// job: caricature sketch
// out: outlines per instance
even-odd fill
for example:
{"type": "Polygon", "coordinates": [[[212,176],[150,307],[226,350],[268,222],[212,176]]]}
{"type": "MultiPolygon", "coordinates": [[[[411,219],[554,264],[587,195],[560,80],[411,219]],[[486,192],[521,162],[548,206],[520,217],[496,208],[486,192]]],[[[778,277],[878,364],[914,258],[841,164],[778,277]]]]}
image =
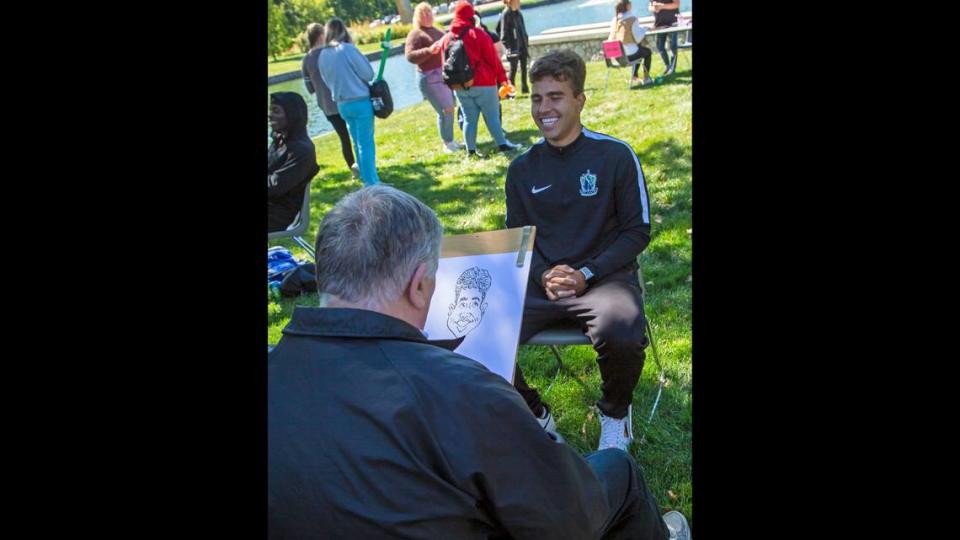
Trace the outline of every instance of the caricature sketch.
{"type": "Polygon", "coordinates": [[[524,256],[522,266],[518,266],[517,246],[521,243],[521,229],[511,229],[445,237],[444,242],[450,253],[440,257],[435,280],[435,291],[427,317],[422,330],[432,340],[448,340],[452,338],[461,340],[455,347],[455,352],[480,363],[510,383],[513,377],[526,291],[533,252],[532,241],[524,256]]]}
{"type": "Polygon", "coordinates": [[[461,337],[468,334],[479,325],[488,306],[485,300],[492,283],[492,279],[488,271],[479,267],[471,267],[464,271],[456,281],[454,302],[449,307],[447,322],[447,327],[455,337],[461,337]]]}

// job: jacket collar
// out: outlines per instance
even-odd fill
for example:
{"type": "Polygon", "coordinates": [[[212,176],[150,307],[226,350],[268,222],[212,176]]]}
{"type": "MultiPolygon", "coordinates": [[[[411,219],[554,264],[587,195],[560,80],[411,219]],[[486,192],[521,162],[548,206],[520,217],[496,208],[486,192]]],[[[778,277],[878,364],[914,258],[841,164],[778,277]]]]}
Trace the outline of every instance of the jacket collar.
{"type": "Polygon", "coordinates": [[[582,144],[586,137],[585,138],[584,132],[585,128],[582,127],[576,139],[565,146],[561,147],[551,145],[548,141],[545,140],[547,148],[554,153],[561,156],[574,153],[582,144]]]}
{"type": "Polygon", "coordinates": [[[448,340],[428,340],[421,331],[406,322],[391,316],[369,310],[345,308],[321,308],[296,306],[288,325],[282,330],[283,334],[300,336],[393,339],[430,344],[452,351],[463,342],[464,337],[448,340]]]}

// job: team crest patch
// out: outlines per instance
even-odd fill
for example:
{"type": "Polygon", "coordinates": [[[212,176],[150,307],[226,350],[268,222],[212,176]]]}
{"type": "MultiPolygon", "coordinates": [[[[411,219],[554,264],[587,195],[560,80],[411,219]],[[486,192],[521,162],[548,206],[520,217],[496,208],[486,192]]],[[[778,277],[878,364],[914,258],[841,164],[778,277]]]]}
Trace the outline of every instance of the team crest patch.
{"type": "Polygon", "coordinates": [[[595,196],[598,190],[597,185],[597,178],[595,174],[591,174],[589,168],[584,174],[580,176],[580,196],[595,196]]]}

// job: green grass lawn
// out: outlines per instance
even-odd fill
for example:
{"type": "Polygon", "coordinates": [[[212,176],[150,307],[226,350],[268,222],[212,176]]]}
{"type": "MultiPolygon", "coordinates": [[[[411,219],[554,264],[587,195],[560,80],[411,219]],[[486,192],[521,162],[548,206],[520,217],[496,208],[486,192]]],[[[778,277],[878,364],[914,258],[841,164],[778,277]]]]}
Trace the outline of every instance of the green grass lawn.
{"type": "Polygon", "coordinates": [[[268,77],[270,77],[289,72],[300,71],[305,53],[279,56],[277,60],[268,59],[268,77]]]}
{"type": "MultiPolygon", "coordinates": [[[[633,445],[632,452],[644,470],[650,487],[663,510],[680,509],[692,521],[691,446],[691,292],[692,286],[691,263],[691,107],[692,73],[683,59],[678,72],[656,86],[628,90],[626,69],[610,73],[609,90],[604,90],[605,65],[601,62],[588,63],[587,102],[582,117],[585,127],[628,141],[640,157],[652,203],[652,241],[640,258],[647,286],[647,308],[668,382],[651,425],[646,422],[657,388],[657,372],[651,349],[647,348],[647,362],[634,396],[634,424],[637,441],[645,433],[645,441],[633,445]]],[[[424,102],[376,122],[378,170],[382,180],[421,199],[436,211],[448,235],[504,228],[504,179],[510,157],[494,153],[495,146],[484,126],[479,129],[479,151],[492,156],[482,161],[465,161],[461,155],[441,154],[435,114],[428,103],[424,102]]],[[[589,346],[565,347],[562,354],[569,373],[563,373],[546,393],[556,371],[555,362],[547,347],[521,346],[518,359],[529,383],[539,389],[554,411],[560,433],[581,453],[595,450],[600,430],[594,403],[600,396],[600,379],[594,353],[589,346]]],[[[312,184],[310,238],[312,243],[320,220],[340,197],[361,187],[344,165],[336,135],[316,138],[320,173],[312,184]]],[[[512,141],[528,145],[539,139],[539,133],[531,118],[528,98],[503,102],[504,125],[512,141]]],[[[268,342],[277,343],[295,305],[317,305],[317,296],[269,303],[268,342]]],[[[664,71],[658,55],[654,55],[653,75],[664,71]]],[[[304,259],[306,255],[292,242],[281,242],[304,259]]]]}

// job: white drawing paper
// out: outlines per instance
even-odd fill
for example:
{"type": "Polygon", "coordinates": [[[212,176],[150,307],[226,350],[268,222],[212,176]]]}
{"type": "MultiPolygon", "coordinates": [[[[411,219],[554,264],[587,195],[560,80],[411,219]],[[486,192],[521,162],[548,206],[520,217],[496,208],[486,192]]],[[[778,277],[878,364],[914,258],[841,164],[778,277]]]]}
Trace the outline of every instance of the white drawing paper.
{"type": "Polygon", "coordinates": [[[493,372],[512,382],[526,289],[532,255],[532,251],[527,251],[523,268],[516,266],[517,252],[441,258],[436,277],[436,287],[424,329],[430,339],[452,339],[466,335],[456,352],[480,362],[493,372]]]}

